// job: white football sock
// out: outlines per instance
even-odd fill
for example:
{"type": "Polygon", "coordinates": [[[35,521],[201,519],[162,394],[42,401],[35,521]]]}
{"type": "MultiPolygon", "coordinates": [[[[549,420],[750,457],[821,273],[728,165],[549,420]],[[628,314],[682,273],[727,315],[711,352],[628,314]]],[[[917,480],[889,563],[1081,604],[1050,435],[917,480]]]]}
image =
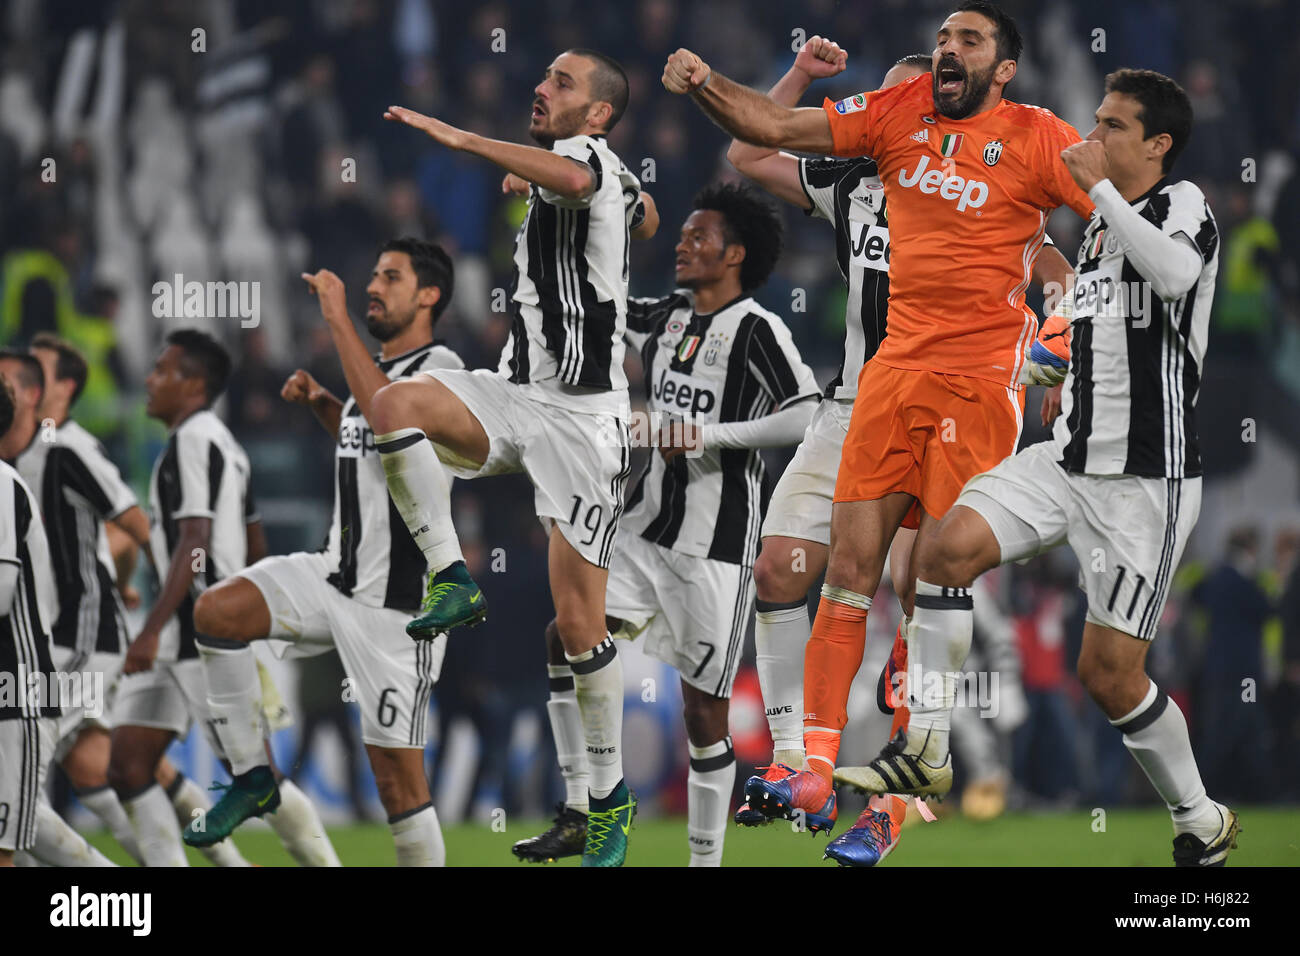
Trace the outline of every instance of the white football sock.
{"type": "Polygon", "coordinates": [[[600,800],[610,795],[622,779],[621,739],[624,693],[622,665],[612,638],[608,636],[594,648],[576,656],[565,655],[573,671],[576,697],[582,718],[590,778],[590,795],[600,800]]]}
{"type": "MultiPolygon", "coordinates": [[[[194,819],[194,810],[206,811],[211,808],[211,803],[202,789],[194,782],[178,770],[174,781],[166,791],[182,828],[194,819]]],[[[213,845],[196,848],[212,865],[219,867],[251,867],[251,863],[244,858],[231,839],[227,838],[213,845]]]]}
{"type": "Polygon", "coordinates": [[[129,820],[114,791],[106,784],[99,787],[76,792],[77,799],[100,819],[127,853],[141,866],[144,862],[129,820]]]}
{"type": "Polygon", "coordinates": [[[756,665],[769,728],[773,739],[774,763],[785,763],[797,770],[803,767],[803,670],[805,650],[812,633],[805,599],[791,605],[769,605],[763,609],[765,602],[759,601],[755,627],[756,665]]]}
{"type": "Polygon", "coordinates": [[[189,865],[183,849],[181,830],[172,806],[161,786],[155,782],[135,796],[121,801],[136,838],[138,848],[147,867],[183,867],[189,865]]]}
{"type": "Polygon", "coordinates": [[[383,465],[390,497],[428,562],[428,570],[435,573],[463,558],[451,515],[449,479],[432,445],[423,431],[416,428],[404,428],[375,437],[375,443],[383,465]]]}
{"type": "Polygon", "coordinates": [[[388,822],[393,836],[399,867],[441,867],[446,865],[446,851],[434,805],[430,802],[422,806],[390,818],[388,822]]]}
{"type": "Polygon", "coordinates": [[[1123,733],[1123,741],[1171,812],[1175,833],[1190,832],[1203,839],[1217,834],[1221,825],[1220,813],[1215,803],[1208,798],[1195,761],[1184,716],[1176,703],[1151,681],[1142,702],[1131,712],[1110,723],[1123,733]]]}
{"type": "Polygon", "coordinates": [[[259,766],[269,765],[264,743],[264,719],[261,706],[261,685],[254,653],[250,645],[244,644],[237,648],[213,645],[199,639],[196,643],[202,661],[207,689],[207,702],[215,732],[230,763],[232,776],[240,776],[259,766]]]}
{"type": "Polygon", "coordinates": [[[337,867],[342,866],[317,813],[307,796],[289,779],[285,778],[278,783],[281,802],[277,810],[263,817],[279,837],[286,850],[301,866],[320,867],[337,867]]]}
{"type": "Polygon", "coordinates": [[[934,766],[947,759],[951,712],[955,704],[957,683],[972,641],[973,629],[973,603],[968,589],[938,586],[917,580],[914,613],[909,624],[907,689],[910,714],[908,738],[927,738],[922,754],[923,759],[934,766]]]}
{"type": "Polygon", "coordinates": [[[689,745],[690,767],[688,774],[688,839],[690,847],[690,867],[721,866],[724,840],[736,770],[735,756],[730,737],[702,748],[689,745]]]}
{"type": "Polygon", "coordinates": [[[576,695],[573,671],[568,665],[547,665],[550,684],[550,697],[547,703],[547,710],[556,747],[558,764],[565,783],[566,795],[566,806],[584,813],[589,812],[588,789],[590,776],[586,754],[582,718],[576,695]]]}
{"type": "Polygon", "coordinates": [[[45,800],[41,798],[37,807],[37,829],[35,841],[30,849],[31,856],[43,865],[54,867],[113,867],[117,866],[105,857],[62,819],[45,800]]]}

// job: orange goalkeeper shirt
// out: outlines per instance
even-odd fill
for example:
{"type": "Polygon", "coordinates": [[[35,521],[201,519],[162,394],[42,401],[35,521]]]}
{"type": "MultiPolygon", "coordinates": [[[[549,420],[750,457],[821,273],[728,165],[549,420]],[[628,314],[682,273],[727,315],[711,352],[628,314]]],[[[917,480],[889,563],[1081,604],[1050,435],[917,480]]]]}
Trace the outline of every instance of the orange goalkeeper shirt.
{"type": "Polygon", "coordinates": [[[1065,204],[1087,220],[1094,205],[1073,180],[1059,155],[1063,148],[1081,139],[1076,130],[1046,109],[1001,100],[995,108],[963,120],[948,119],[935,110],[929,73],[887,89],[825,103],[837,156],[870,156],[876,161],[887,199],[891,245],[888,333],[875,358],[892,367],[973,376],[1015,387],[1025,348],[1037,330],[1037,318],[1024,301],[1035,260],[1043,244],[1048,213],[1065,204]]]}

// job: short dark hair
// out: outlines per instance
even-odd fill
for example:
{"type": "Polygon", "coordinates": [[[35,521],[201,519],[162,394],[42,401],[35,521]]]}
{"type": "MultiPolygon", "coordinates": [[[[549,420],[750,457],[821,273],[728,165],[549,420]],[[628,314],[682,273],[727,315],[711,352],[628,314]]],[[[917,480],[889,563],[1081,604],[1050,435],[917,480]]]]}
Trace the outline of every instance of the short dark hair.
{"type": "Polygon", "coordinates": [[[3,438],[10,428],[12,424],[15,412],[14,398],[6,381],[0,378],[0,438],[3,438]]]}
{"type": "Polygon", "coordinates": [[[33,339],[30,348],[54,351],[57,356],[55,367],[55,380],[72,380],[76,385],[69,404],[75,404],[84,389],[88,376],[88,368],[85,358],[74,346],[50,332],[41,332],[33,339]]]}
{"type": "Polygon", "coordinates": [[[723,219],[724,241],[728,244],[739,244],[745,248],[746,254],[741,267],[740,280],[743,291],[748,292],[762,285],[770,275],[781,253],[783,241],[783,223],[774,205],[768,201],[756,190],[747,185],[734,183],[717,183],[705,187],[694,198],[692,206],[693,210],[708,210],[720,212],[723,219]]]}
{"type": "Polygon", "coordinates": [[[972,12],[984,16],[995,24],[996,55],[999,62],[1006,60],[1018,61],[1023,51],[1023,41],[1017,25],[1014,19],[995,5],[985,0],[966,0],[953,12],[972,12]]]}
{"type": "Polygon", "coordinates": [[[27,351],[11,348],[0,348],[0,360],[10,359],[20,363],[19,379],[24,388],[37,388],[41,394],[38,401],[44,398],[45,380],[44,370],[39,361],[27,351]]]}
{"type": "Polygon", "coordinates": [[[454,290],[454,267],[450,256],[438,244],[416,237],[402,237],[388,240],[380,249],[380,253],[392,251],[408,254],[412,268],[416,275],[418,288],[437,287],[441,292],[438,302],[433,306],[432,317],[435,322],[450,304],[454,290]]]}
{"type": "Polygon", "coordinates": [[[1130,96],[1140,104],[1138,118],[1143,126],[1143,138],[1148,139],[1166,132],[1171,138],[1171,146],[1162,159],[1162,173],[1168,173],[1190,137],[1193,120],[1193,110],[1187,93],[1171,78],[1151,70],[1121,69],[1107,75],[1105,88],[1106,92],[1130,96]]]}
{"type": "Polygon", "coordinates": [[[895,61],[894,65],[906,65],[922,69],[927,73],[932,72],[933,62],[932,54],[922,53],[912,53],[904,56],[895,61]]]}
{"type": "Polygon", "coordinates": [[[201,376],[205,383],[206,404],[210,405],[222,394],[228,382],[232,367],[231,359],[226,349],[211,335],[196,329],[178,329],[167,335],[165,343],[180,348],[183,354],[182,366],[187,376],[201,376]]]}
{"type": "Polygon", "coordinates": [[[612,114],[605,128],[605,133],[611,131],[622,117],[629,103],[629,83],[625,70],[615,59],[597,51],[586,48],[572,48],[565,52],[589,59],[594,65],[590,83],[592,95],[595,101],[608,102],[612,108],[612,114]]]}

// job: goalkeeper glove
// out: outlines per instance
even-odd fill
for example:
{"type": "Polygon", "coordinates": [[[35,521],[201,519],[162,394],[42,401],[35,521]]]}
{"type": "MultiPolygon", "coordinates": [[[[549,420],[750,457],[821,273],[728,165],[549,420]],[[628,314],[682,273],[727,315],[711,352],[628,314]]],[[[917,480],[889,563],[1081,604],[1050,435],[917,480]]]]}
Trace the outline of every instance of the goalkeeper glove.
{"type": "Polygon", "coordinates": [[[1072,300],[1068,296],[1062,298],[1055,309],[1043,322],[1036,337],[1028,350],[1018,380],[1020,384],[1053,387],[1063,382],[1069,372],[1071,340],[1072,300]]]}

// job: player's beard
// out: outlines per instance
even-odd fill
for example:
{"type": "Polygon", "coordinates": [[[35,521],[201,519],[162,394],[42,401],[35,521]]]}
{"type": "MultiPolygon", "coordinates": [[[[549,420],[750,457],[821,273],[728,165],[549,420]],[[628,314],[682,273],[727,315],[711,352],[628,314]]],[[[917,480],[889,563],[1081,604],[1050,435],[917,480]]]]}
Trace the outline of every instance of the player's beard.
{"type": "Polygon", "coordinates": [[[530,136],[543,148],[550,149],[556,140],[568,138],[578,134],[584,124],[584,120],[591,104],[580,107],[576,107],[566,112],[550,114],[546,117],[549,121],[546,130],[531,131],[530,136]]]}
{"type": "Polygon", "coordinates": [[[937,68],[933,71],[932,82],[933,98],[936,110],[946,118],[958,120],[964,119],[972,115],[988,94],[997,64],[995,63],[982,72],[965,72],[964,91],[954,99],[942,98],[939,89],[941,69],[937,68]]]}
{"type": "Polygon", "coordinates": [[[372,316],[368,311],[365,320],[368,333],[381,343],[388,341],[406,329],[414,318],[414,312],[406,316],[393,316],[387,311],[387,307],[380,303],[382,311],[380,315],[372,316]]]}

